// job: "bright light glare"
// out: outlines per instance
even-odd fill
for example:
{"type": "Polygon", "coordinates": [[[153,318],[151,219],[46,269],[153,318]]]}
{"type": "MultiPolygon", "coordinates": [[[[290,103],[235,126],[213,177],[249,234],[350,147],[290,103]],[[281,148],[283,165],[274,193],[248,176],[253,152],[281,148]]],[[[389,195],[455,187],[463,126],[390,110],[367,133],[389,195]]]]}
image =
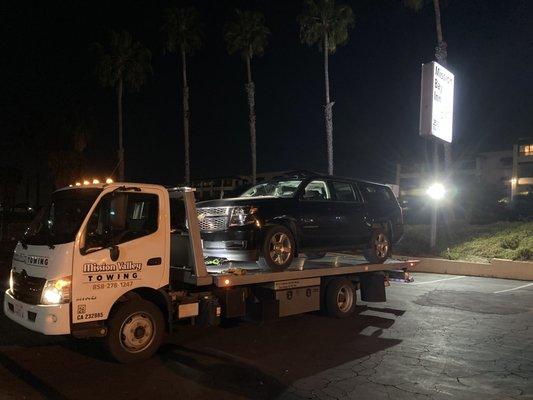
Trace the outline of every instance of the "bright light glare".
{"type": "Polygon", "coordinates": [[[444,198],[446,191],[444,185],[440,183],[434,183],[427,189],[426,193],[428,196],[434,200],[440,200],[444,198]]]}
{"type": "Polygon", "coordinates": [[[94,184],[98,184],[101,182],[97,179],[93,179],[92,183],[94,184]]]}
{"type": "Polygon", "coordinates": [[[91,183],[87,180],[84,180],[83,183],[83,185],[88,185],[91,183]]]}
{"type": "Polygon", "coordinates": [[[54,287],[49,287],[44,290],[43,295],[43,299],[45,304],[59,304],[61,301],[61,292],[57,289],[54,287]]]}
{"type": "Polygon", "coordinates": [[[110,184],[114,182],[113,181],[111,178],[107,178],[106,180],[106,184],[110,184]]]}
{"type": "Polygon", "coordinates": [[[13,292],[14,282],[13,277],[13,273],[11,270],[9,280],[9,287],[12,294],[13,292]]]}
{"type": "Polygon", "coordinates": [[[76,182],[75,185],[76,186],[78,187],[82,185],[81,184],[80,182],[76,182]]]}

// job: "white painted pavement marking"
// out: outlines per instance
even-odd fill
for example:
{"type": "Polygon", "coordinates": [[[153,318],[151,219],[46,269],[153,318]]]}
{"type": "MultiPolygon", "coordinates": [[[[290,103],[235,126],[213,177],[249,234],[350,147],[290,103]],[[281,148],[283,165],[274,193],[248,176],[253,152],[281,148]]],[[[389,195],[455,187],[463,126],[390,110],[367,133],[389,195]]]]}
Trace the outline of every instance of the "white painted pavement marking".
{"type": "Polygon", "coordinates": [[[530,284],[527,284],[513,288],[509,289],[502,290],[494,292],[494,294],[502,293],[516,290],[528,287],[533,285],[533,283],[528,283],[530,284]]]}
{"type": "Polygon", "coordinates": [[[414,285],[428,284],[440,282],[445,281],[453,280],[458,279],[465,278],[465,276],[454,276],[456,277],[446,278],[436,280],[421,282],[417,282],[411,283],[414,285]]]}

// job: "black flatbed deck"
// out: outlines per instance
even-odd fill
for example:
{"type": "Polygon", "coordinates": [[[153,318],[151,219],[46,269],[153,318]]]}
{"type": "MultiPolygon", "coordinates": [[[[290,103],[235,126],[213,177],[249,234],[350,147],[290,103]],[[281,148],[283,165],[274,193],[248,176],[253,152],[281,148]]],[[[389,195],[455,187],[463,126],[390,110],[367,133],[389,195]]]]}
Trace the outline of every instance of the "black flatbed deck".
{"type": "Polygon", "coordinates": [[[207,270],[213,280],[213,284],[218,287],[226,287],[265,283],[308,278],[352,274],[377,271],[398,270],[406,270],[415,266],[419,260],[388,260],[383,264],[372,264],[360,257],[354,255],[335,253],[330,253],[321,259],[311,260],[304,258],[297,258],[287,270],[278,272],[260,269],[256,263],[228,262],[215,266],[208,266],[207,270]]]}

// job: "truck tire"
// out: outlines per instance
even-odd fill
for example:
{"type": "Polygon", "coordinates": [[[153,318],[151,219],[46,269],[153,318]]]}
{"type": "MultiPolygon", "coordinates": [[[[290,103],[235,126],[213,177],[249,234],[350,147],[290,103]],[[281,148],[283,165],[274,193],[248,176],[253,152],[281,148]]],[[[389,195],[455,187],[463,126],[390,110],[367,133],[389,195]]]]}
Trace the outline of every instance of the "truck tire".
{"type": "Polygon", "coordinates": [[[385,262],[390,256],[391,252],[391,244],[390,239],[388,234],[385,230],[381,229],[375,229],[372,234],[371,239],[369,245],[365,248],[364,252],[364,256],[368,262],[376,264],[380,264],[385,262]]]}
{"type": "Polygon", "coordinates": [[[294,239],[291,231],[286,227],[279,225],[273,225],[267,232],[264,238],[260,251],[260,257],[258,262],[261,267],[270,269],[276,271],[281,271],[287,269],[292,263],[295,253],[296,248],[294,239]]]}
{"type": "Polygon", "coordinates": [[[157,351],[161,344],[164,336],[165,324],[162,312],[155,304],[141,299],[136,299],[121,304],[113,313],[109,320],[108,329],[108,333],[105,339],[106,347],[113,358],[120,363],[129,363],[144,360],[149,358],[157,351]]]}
{"type": "Polygon", "coordinates": [[[345,278],[335,278],[330,281],[326,288],[325,301],[326,311],[329,316],[337,318],[344,318],[348,317],[354,313],[356,306],[356,291],[352,282],[345,278]]]}

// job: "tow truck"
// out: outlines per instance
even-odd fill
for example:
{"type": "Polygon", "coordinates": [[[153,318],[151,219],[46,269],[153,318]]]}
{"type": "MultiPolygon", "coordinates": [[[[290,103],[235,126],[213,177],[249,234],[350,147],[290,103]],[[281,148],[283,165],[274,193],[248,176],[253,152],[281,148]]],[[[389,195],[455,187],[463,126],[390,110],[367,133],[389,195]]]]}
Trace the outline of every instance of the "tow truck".
{"type": "Polygon", "coordinates": [[[228,262],[208,268],[204,257],[193,188],[183,187],[168,188],[158,185],[135,183],[111,183],[64,188],[53,193],[50,205],[42,209],[14,250],[9,286],[4,298],[4,313],[13,321],[31,330],[47,335],[71,335],[76,338],[102,337],[110,355],[123,364],[150,358],[161,345],[165,335],[186,322],[201,326],[218,326],[221,319],[246,318],[274,319],[295,314],[322,310],[333,317],[344,318],[354,314],[357,289],[363,302],[386,302],[387,270],[404,272],[417,264],[416,260],[392,261],[382,264],[372,264],[341,256],[332,256],[327,259],[311,261],[298,256],[289,269],[279,272],[258,269],[257,265],[228,262]]]}

